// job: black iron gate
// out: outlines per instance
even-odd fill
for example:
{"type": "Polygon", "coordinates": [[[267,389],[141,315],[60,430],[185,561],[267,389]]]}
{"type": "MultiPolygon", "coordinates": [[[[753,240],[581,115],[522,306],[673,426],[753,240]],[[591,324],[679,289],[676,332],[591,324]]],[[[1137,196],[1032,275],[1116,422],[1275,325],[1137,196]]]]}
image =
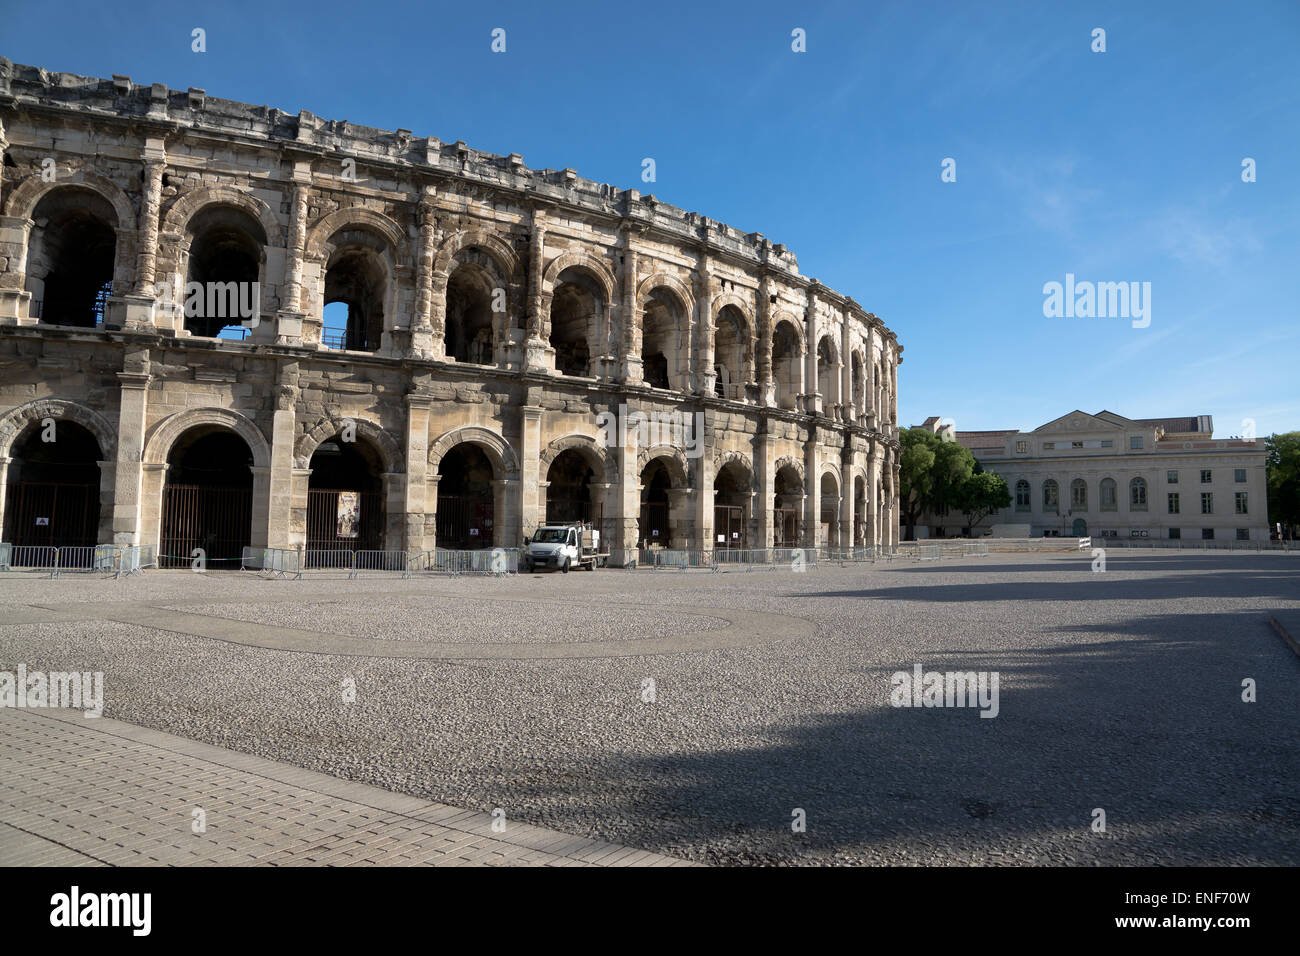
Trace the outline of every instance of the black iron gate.
{"type": "Polygon", "coordinates": [[[667,502],[642,502],[639,529],[639,543],[641,547],[658,545],[666,548],[670,546],[669,517],[669,506],[667,502]]]}
{"type": "Polygon", "coordinates": [[[34,546],[75,547],[93,546],[97,544],[100,505],[98,485],[61,483],[14,482],[7,485],[6,494],[4,539],[17,547],[34,546]]]}
{"type": "Polygon", "coordinates": [[[492,547],[494,538],[494,510],[493,499],[489,496],[464,496],[439,494],[437,508],[437,547],[445,549],[466,550],[492,547]]]}
{"type": "Polygon", "coordinates": [[[383,497],[381,493],[325,489],[308,489],[307,546],[308,550],[383,550],[384,538],[384,517],[383,497]],[[355,496],[343,500],[344,507],[340,509],[340,495],[355,496]]]}
{"type": "Polygon", "coordinates": [[[205,554],[207,566],[213,570],[239,569],[243,548],[249,545],[252,515],[252,489],[246,488],[169,484],[164,488],[162,523],[158,561],[160,567],[189,567],[194,549],[202,549],[205,554]]]}
{"type": "Polygon", "coordinates": [[[714,547],[721,549],[743,549],[747,547],[747,537],[744,518],[744,509],[739,506],[715,505],[715,538],[714,547]],[[721,541],[716,540],[718,536],[723,536],[721,541]]]}

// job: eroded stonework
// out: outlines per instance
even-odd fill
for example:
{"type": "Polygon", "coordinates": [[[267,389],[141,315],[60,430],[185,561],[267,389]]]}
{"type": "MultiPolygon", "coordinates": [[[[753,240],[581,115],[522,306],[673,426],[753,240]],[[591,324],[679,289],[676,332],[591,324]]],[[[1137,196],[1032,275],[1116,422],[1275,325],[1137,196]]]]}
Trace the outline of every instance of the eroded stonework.
{"type": "Polygon", "coordinates": [[[34,535],[15,514],[16,481],[35,486],[31,430],[51,418],[86,429],[99,447],[98,540],[159,545],[189,541],[168,483],[203,482],[202,460],[185,457],[202,435],[233,434],[245,444],[251,477],[247,544],[277,547],[359,546],[317,526],[328,502],[326,453],[365,471],[361,521],[379,550],[417,551],[444,546],[514,546],[541,521],[580,517],[602,524],[620,563],[646,544],[690,548],[893,544],[897,533],[896,382],[902,349],[891,330],[852,300],[803,276],[786,247],[629,191],[452,144],[209,97],[204,93],[62,74],[0,60],[0,331],[0,472],[5,541],[34,535]],[[698,445],[676,435],[649,448],[636,437],[607,448],[600,413],[703,417],[698,445]],[[227,321],[187,308],[187,287],[228,284],[256,298],[256,321],[227,321]],[[327,305],[348,316],[333,327],[327,305]]]}

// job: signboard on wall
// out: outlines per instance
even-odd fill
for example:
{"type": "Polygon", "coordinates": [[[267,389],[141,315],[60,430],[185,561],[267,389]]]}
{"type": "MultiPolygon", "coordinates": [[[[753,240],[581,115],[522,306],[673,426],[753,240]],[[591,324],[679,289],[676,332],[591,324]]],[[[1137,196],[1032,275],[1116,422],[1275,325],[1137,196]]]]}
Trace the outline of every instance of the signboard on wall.
{"type": "Polygon", "coordinates": [[[359,520],[359,494],[355,492],[339,492],[337,506],[336,535],[340,538],[354,539],[358,536],[359,520]]]}
{"type": "Polygon", "coordinates": [[[49,526],[50,520],[48,517],[35,517],[35,526],[49,526]]]}

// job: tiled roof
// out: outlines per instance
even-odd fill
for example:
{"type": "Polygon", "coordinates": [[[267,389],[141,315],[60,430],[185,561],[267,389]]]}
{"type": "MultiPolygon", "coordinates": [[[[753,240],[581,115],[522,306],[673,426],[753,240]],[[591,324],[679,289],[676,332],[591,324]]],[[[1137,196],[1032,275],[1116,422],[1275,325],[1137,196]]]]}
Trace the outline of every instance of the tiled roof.
{"type": "Polygon", "coordinates": [[[957,442],[967,448],[1004,448],[1006,436],[1016,434],[1018,430],[1014,429],[1006,430],[978,431],[972,431],[956,432],[956,438],[957,442]]]}

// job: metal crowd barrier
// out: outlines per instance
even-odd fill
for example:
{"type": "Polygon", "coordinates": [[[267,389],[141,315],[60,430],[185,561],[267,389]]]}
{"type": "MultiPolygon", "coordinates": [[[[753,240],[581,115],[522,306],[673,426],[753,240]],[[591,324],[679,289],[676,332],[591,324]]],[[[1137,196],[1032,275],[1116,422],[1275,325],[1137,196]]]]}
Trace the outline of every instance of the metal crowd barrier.
{"type": "Polygon", "coordinates": [[[918,545],[916,549],[918,559],[923,561],[930,560],[936,560],[940,558],[941,550],[939,545],[929,544],[918,545]]]}
{"type": "Polygon", "coordinates": [[[690,569],[717,570],[712,552],[686,549],[663,549],[657,548],[642,550],[642,562],[648,565],[652,570],[669,569],[684,571],[690,569]]]}
{"type": "Polygon", "coordinates": [[[817,566],[818,550],[810,548],[775,548],[773,549],[716,549],[712,552],[715,569],[734,568],[748,571],[760,567],[777,570],[783,567],[794,568],[797,562],[801,562],[804,568],[817,566]]]}
{"type": "Polygon", "coordinates": [[[409,572],[458,575],[465,574],[486,574],[501,575],[518,573],[522,552],[521,548],[493,548],[473,550],[444,550],[436,549],[412,555],[408,565],[409,572]]]}
{"type": "Polygon", "coordinates": [[[121,548],[111,544],[88,546],[15,546],[10,543],[2,543],[0,547],[0,570],[13,571],[49,572],[49,577],[58,579],[64,572],[79,573],[113,573],[117,568],[121,548]]]}
{"type": "Polygon", "coordinates": [[[871,546],[857,546],[850,548],[834,548],[828,547],[818,549],[818,559],[830,562],[837,562],[842,566],[851,563],[874,563],[883,555],[878,555],[876,547],[871,546]]]}

